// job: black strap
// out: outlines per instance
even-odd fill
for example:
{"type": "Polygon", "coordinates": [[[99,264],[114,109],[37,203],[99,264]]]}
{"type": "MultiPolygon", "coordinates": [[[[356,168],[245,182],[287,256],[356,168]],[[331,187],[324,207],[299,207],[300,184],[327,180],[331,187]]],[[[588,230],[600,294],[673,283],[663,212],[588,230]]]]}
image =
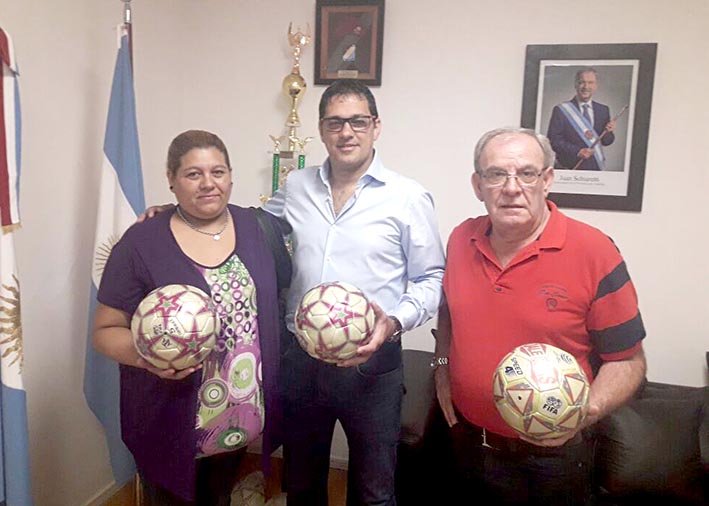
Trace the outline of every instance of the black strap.
{"type": "MultiPolygon", "coordinates": [[[[272,220],[277,219],[262,209],[251,207],[261,229],[264,234],[272,252],[273,257],[276,264],[277,284],[279,292],[284,289],[289,288],[292,271],[291,258],[284,241],[282,230],[277,230],[272,220]]],[[[280,223],[282,228],[285,228],[289,232],[291,227],[286,223],[280,223]]]]}

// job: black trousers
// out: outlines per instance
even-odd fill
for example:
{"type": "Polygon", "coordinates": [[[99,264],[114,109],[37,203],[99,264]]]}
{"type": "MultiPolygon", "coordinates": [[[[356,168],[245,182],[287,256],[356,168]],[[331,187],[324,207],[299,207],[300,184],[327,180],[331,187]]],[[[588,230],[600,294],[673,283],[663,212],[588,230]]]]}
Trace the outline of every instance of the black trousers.
{"type": "Polygon", "coordinates": [[[541,447],[518,440],[486,433],[484,439],[482,429],[470,424],[459,415],[460,422],[451,428],[451,434],[457,468],[460,474],[461,490],[467,490],[477,498],[476,504],[487,505],[572,506],[588,506],[593,504],[592,485],[594,442],[590,435],[582,433],[559,448],[541,447]]]}
{"type": "Polygon", "coordinates": [[[176,496],[169,491],[155,484],[147,482],[141,474],[143,506],[230,506],[231,492],[237,480],[238,468],[246,453],[246,447],[236,451],[197,459],[197,466],[196,499],[192,502],[186,501],[176,496]]]}

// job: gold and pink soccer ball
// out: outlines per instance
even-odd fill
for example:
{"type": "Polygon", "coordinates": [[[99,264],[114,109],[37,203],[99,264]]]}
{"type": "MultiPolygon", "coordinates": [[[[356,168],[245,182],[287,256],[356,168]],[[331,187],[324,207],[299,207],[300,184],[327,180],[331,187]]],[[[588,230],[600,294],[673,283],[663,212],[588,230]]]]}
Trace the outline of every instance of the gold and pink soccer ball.
{"type": "Polygon", "coordinates": [[[321,284],[309,290],[302,298],[295,316],[295,334],[300,345],[312,357],[331,363],[355,357],[357,348],[367,342],[374,327],[375,317],[373,308],[363,292],[353,285],[345,282],[337,281],[321,284]]]}
{"type": "Polygon", "coordinates": [[[132,317],[131,326],[135,346],[140,356],[154,366],[163,369],[171,368],[180,370],[200,364],[214,348],[220,328],[220,322],[214,311],[211,298],[200,289],[189,285],[172,284],[157,288],[148,294],[141,302],[132,317]]]}
{"type": "Polygon", "coordinates": [[[493,375],[493,393],[496,406],[503,419],[517,432],[531,438],[543,439],[559,437],[578,428],[582,422],[586,413],[590,386],[587,377],[572,354],[551,345],[540,343],[531,343],[517,347],[500,361],[493,375]]]}

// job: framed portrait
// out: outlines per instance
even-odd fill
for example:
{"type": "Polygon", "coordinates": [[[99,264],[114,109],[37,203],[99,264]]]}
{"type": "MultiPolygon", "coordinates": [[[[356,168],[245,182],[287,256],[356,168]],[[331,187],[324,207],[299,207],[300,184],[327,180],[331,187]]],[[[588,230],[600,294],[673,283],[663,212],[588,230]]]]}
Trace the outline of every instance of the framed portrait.
{"type": "Polygon", "coordinates": [[[368,85],[381,86],[384,15],[384,0],[317,0],[316,7],[315,60],[315,84],[329,84],[338,79],[358,79],[368,85]]]}
{"type": "Polygon", "coordinates": [[[521,125],[545,134],[549,139],[556,154],[555,179],[549,198],[561,207],[633,211],[641,211],[657,46],[654,42],[623,44],[527,45],[521,125]]]}

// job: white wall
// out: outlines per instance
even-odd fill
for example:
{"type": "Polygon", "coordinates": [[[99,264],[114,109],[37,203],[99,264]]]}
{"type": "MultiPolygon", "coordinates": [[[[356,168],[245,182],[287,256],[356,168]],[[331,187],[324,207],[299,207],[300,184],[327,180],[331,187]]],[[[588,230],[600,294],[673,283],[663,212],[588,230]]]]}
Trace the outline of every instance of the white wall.
{"type": "MultiPolygon", "coordinates": [[[[497,2],[389,0],[386,7],[383,85],[374,89],[385,127],[377,147],[388,165],[421,181],[435,196],[443,239],[463,218],[484,212],[468,185],[474,143],[482,132],[497,126],[519,124],[526,44],[658,42],[658,53],[642,213],[567,210],[568,214],[602,228],[618,242],[636,284],[648,336],[646,343],[650,379],[692,385],[708,384],[704,353],[709,347],[707,315],[709,268],[702,254],[708,249],[706,197],[708,178],[704,155],[709,114],[704,89],[709,79],[709,62],[705,54],[709,41],[709,4],[703,0],[668,2],[656,0],[597,1],[592,17],[603,22],[584,27],[570,3],[562,0],[497,2]]],[[[101,428],[86,407],[81,390],[97,187],[107,103],[115,56],[115,26],[121,19],[121,1],[0,0],[0,25],[13,36],[20,65],[24,136],[21,204],[23,227],[16,240],[22,284],[25,362],[35,499],[38,506],[80,506],[112,482],[101,428]]],[[[227,144],[238,176],[232,201],[252,206],[270,189],[269,134],[279,134],[289,108],[280,91],[281,80],[291,68],[286,34],[289,21],[302,25],[315,20],[313,0],[134,0],[135,67],[138,114],[147,200],[154,203],[171,201],[163,175],[167,145],[174,135],[188,128],[206,128],[221,134],[227,144]]],[[[303,135],[316,135],[317,101],[323,88],[310,85],[300,108],[303,135]]],[[[432,349],[428,326],[407,336],[408,347],[432,349]]],[[[313,46],[304,50],[302,66],[305,79],[312,84],[313,46]]],[[[312,142],[309,160],[314,163],[325,157],[320,143],[312,142]]],[[[340,441],[333,454],[343,457],[345,450],[340,441]]]]}

